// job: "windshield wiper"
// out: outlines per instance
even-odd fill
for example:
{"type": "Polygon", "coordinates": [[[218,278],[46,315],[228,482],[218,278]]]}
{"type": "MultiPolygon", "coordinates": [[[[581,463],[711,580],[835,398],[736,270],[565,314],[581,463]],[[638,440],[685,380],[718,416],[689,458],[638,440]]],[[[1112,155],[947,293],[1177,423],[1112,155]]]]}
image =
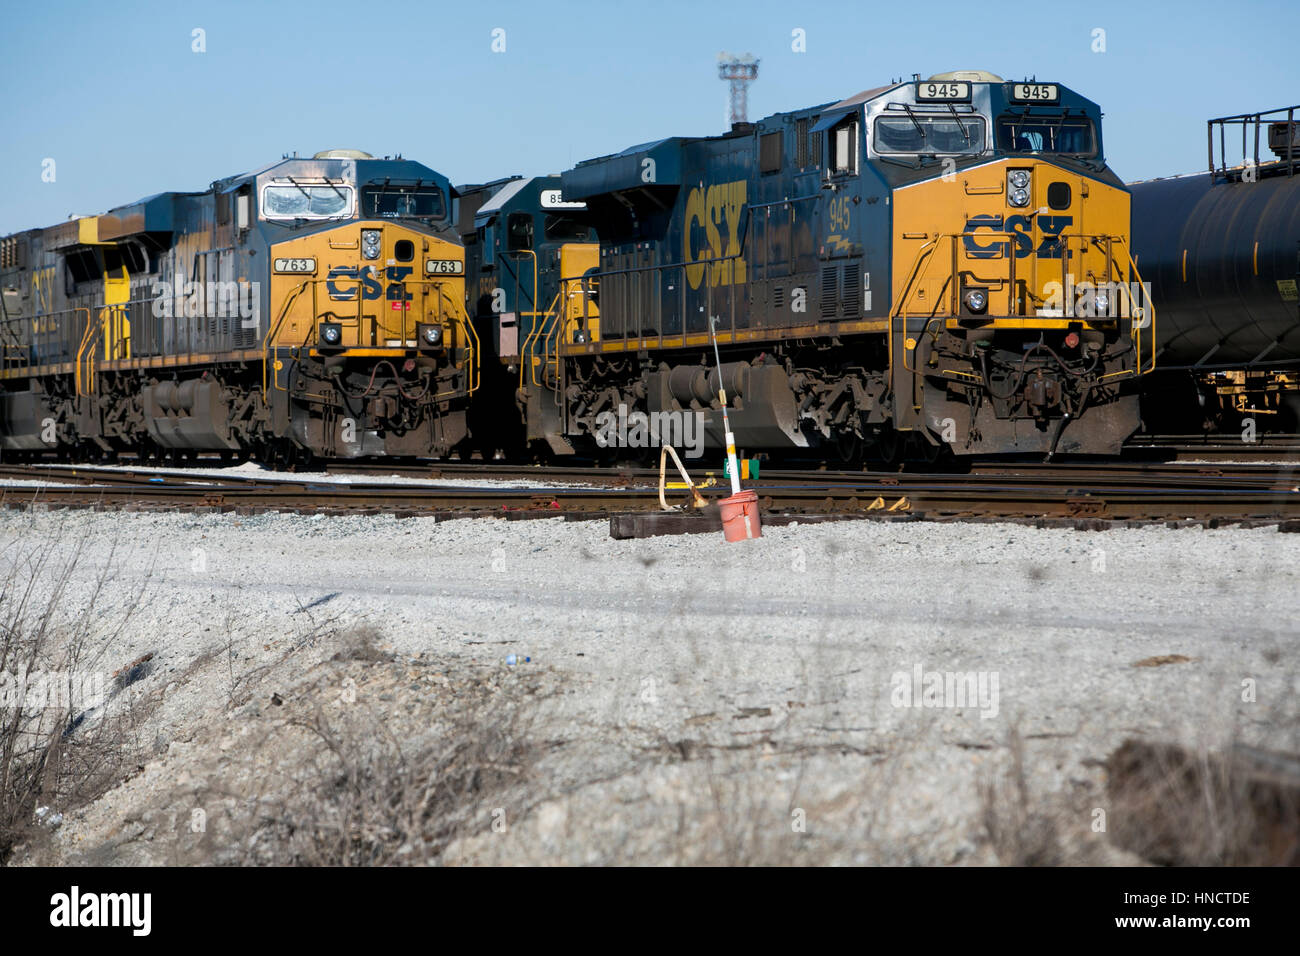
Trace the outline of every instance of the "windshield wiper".
{"type": "Polygon", "coordinates": [[[967,146],[971,145],[971,138],[954,106],[951,102],[947,102],[947,106],[957,124],[960,131],[967,146]]]}
{"type": "Polygon", "coordinates": [[[339,189],[337,185],[326,179],[326,184],[329,185],[344,202],[346,205],[347,201],[347,196],[339,189]]]}
{"type": "Polygon", "coordinates": [[[909,118],[913,123],[921,137],[923,141],[928,138],[923,128],[912,111],[909,105],[904,103],[902,106],[909,118]]]}

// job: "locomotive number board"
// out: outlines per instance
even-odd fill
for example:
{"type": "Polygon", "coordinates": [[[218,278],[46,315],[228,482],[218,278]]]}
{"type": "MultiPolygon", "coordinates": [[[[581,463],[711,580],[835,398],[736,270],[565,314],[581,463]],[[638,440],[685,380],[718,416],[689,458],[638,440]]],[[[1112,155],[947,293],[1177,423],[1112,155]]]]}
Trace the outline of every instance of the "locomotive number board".
{"type": "Polygon", "coordinates": [[[1050,103],[1059,102],[1059,87],[1055,84],[1016,83],[1012,85],[1011,100],[1015,102],[1050,103]]]}
{"type": "Polygon", "coordinates": [[[924,81],[917,84],[916,100],[921,101],[969,101],[971,97],[971,83],[963,81],[924,81]]]}

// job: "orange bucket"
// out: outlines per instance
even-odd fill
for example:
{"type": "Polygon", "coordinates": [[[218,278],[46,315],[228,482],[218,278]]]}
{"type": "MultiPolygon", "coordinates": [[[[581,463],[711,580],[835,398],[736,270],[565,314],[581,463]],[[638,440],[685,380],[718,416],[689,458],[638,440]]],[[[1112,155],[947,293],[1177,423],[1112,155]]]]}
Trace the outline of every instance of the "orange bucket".
{"type": "Polygon", "coordinates": [[[720,500],[719,505],[725,539],[730,542],[740,541],[761,537],[761,524],[756,492],[748,490],[720,500]]]}

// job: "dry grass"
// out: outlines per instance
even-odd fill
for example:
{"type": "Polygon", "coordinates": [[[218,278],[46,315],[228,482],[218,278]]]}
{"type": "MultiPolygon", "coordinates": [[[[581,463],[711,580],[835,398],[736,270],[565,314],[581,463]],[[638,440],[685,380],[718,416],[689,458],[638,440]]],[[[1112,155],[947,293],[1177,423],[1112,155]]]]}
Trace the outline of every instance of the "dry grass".
{"type": "Polygon", "coordinates": [[[144,587],[125,605],[105,614],[101,609],[113,579],[111,561],[94,576],[89,597],[73,605],[70,586],[81,559],[81,547],[65,543],[58,537],[33,547],[12,540],[0,552],[7,569],[0,581],[0,673],[10,692],[0,708],[0,864],[9,858],[17,844],[44,836],[37,824],[37,808],[45,808],[46,819],[94,801],[137,767],[136,758],[142,747],[137,732],[145,716],[134,693],[121,694],[129,680],[103,673],[99,654],[89,649],[121,633],[138,609],[144,587]],[[84,688],[102,687],[107,699],[94,708],[82,692],[84,688]]]}
{"type": "Polygon", "coordinates": [[[221,843],[235,849],[220,861],[245,865],[301,865],[322,866],[419,865],[438,862],[449,843],[472,827],[488,829],[494,808],[509,805],[512,815],[527,804],[532,767],[540,750],[529,737],[536,701],[527,687],[502,684],[490,676],[460,681],[428,714],[422,707],[398,717],[390,706],[407,686],[409,665],[377,649],[377,634],[364,629],[341,635],[343,647],[315,681],[292,692],[293,702],[264,743],[263,752],[274,752],[276,766],[254,793],[233,794],[237,808],[221,843]]]}
{"type": "Polygon", "coordinates": [[[985,836],[1001,864],[1013,866],[1059,866],[1072,861],[1068,859],[1062,834],[1076,819],[1076,812],[1059,801],[1047,801],[1032,792],[1025,765],[1025,744],[1017,728],[1012,728],[1007,739],[1007,766],[1001,774],[985,778],[980,784],[981,820],[985,836]]]}
{"type": "Polygon", "coordinates": [[[1166,865],[1219,866],[1300,866],[1300,758],[1236,744],[1221,754],[1129,739],[1108,759],[1114,842],[1152,862],[1166,865]]]}

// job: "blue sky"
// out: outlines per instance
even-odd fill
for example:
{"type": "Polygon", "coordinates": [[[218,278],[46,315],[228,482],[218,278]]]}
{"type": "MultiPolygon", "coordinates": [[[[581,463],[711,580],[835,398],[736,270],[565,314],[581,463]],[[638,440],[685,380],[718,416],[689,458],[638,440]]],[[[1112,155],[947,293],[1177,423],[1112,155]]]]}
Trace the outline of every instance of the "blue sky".
{"type": "Polygon", "coordinates": [[[987,69],[1007,77],[1060,81],[1102,105],[1109,162],[1127,181],[1204,167],[1206,118],[1300,103],[1300,4],[1293,0],[1086,3],[892,2],[571,2],[377,3],[137,2],[82,4],[52,0],[6,1],[0,38],[1,234],[101,211],[157,191],[203,189],[214,179],[255,168],[288,153],[347,147],[417,159],[461,182],[560,171],[576,162],[666,135],[709,135],[725,128],[726,85],[716,77],[716,54],[723,49],[761,57],[760,77],[750,88],[750,118],[840,98],[898,77],[957,69],[987,69]],[[192,52],[193,29],[206,30],[206,53],[192,52]],[[791,51],[795,28],[806,31],[806,53],[791,51]],[[505,53],[491,51],[495,28],[505,29],[505,53]],[[55,182],[41,181],[46,158],[55,160],[55,182]],[[1092,52],[1096,29],[1105,30],[1105,52],[1092,52]]]}

